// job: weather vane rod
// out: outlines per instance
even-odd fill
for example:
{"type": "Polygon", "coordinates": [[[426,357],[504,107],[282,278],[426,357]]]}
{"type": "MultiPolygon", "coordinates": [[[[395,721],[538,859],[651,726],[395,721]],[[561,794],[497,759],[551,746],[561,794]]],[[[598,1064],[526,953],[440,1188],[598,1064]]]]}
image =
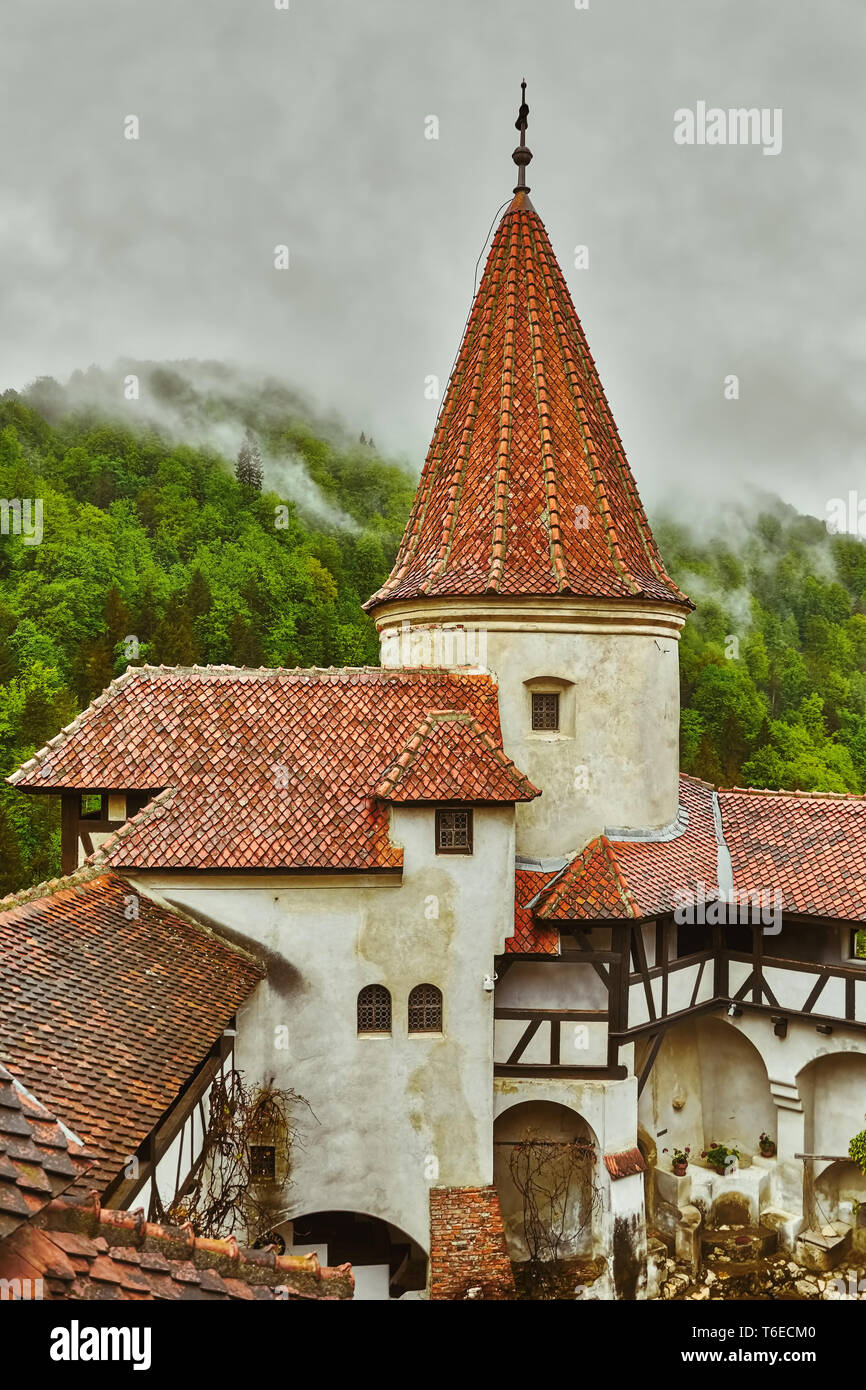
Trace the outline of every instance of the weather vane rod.
{"type": "Polygon", "coordinates": [[[521,82],[522,99],[515,127],[520,133],[520,144],[514,151],[512,157],[514,162],[518,167],[518,183],[514,189],[515,193],[522,191],[529,192],[525,179],[526,167],[533,157],[532,153],[526,145],[526,131],[528,123],[529,107],[526,101],[526,83],[525,79],[521,82]]]}

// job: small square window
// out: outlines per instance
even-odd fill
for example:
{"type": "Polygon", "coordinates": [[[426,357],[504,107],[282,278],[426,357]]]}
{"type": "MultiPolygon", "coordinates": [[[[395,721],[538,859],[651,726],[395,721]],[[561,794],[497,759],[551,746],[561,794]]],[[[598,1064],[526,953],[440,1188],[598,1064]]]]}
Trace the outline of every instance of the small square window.
{"type": "Polygon", "coordinates": [[[532,730],[537,731],[557,731],[559,727],[559,693],[533,693],[531,697],[532,705],[532,730]]]}
{"type": "Polygon", "coordinates": [[[275,1147],[264,1145],[250,1145],[250,1177],[255,1180],[266,1181],[275,1179],[275,1147]]]}
{"type": "Polygon", "coordinates": [[[436,853],[454,853],[471,854],[473,847],[473,813],[471,809],[447,810],[436,811],[436,853]]]}

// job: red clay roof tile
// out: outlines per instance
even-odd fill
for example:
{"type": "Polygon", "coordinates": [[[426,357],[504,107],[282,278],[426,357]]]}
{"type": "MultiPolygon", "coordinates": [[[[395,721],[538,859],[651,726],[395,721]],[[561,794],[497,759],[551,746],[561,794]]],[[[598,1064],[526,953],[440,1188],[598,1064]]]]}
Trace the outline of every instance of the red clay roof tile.
{"type": "Polygon", "coordinates": [[[365,606],[369,609],[392,599],[480,594],[523,595],[561,594],[619,598],[638,596],[692,606],[665,573],[586,340],[544,226],[525,192],[519,192],[499,224],[445,396],[412,511],[391,576],[365,606]]]}
{"type": "Polygon", "coordinates": [[[151,901],[117,876],[84,871],[42,897],[26,894],[0,902],[0,1053],[19,1078],[81,1137],[97,1160],[85,1183],[103,1190],[177,1097],[265,971],[257,962],[181,914],[151,901]],[[127,915],[131,894],[136,901],[138,917],[127,915]]]}
{"type": "Polygon", "coordinates": [[[351,1299],[355,1282],[349,1265],[321,1267],[316,1256],[277,1256],[273,1250],[241,1249],[233,1236],[221,1241],[195,1237],[190,1228],[171,1228],[144,1221],[142,1212],[128,1214],[101,1209],[98,1203],[76,1203],[60,1199],[51,1202],[39,1215],[0,1243],[0,1277],[15,1277],[25,1269],[28,1277],[47,1280],[46,1299],[206,1299],[253,1298],[284,1301],[302,1298],[351,1299]],[[75,1248],[85,1254],[72,1265],[67,1255],[70,1234],[78,1238],[75,1248]]]}
{"type": "Polygon", "coordinates": [[[68,1129],[0,1063],[0,1241],[38,1212],[51,1200],[69,1188],[94,1166],[94,1157],[77,1137],[68,1129]]]}
{"type": "Polygon", "coordinates": [[[375,789],[377,796],[391,802],[469,801],[513,803],[531,800],[541,794],[504,754],[495,739],[469,714],[452,710],[430,711],[375,789]]]}
{"type": "Polygon", "coordinates": [[[216,667],[181,669],[133,667],[85,711],[54,745],[42,750],[8,780],[22,789],[102,788],[163,791],[97,852],[97,859],[119,868],[320,868],[362,870],[400,869],[403,852],[390,843],[388,808],[374,796],[378,785],[432,709],[466,711],[491,743],[475,741],[461,776],[489,790],[492,761],[500,762],[499,792],[510,777],[501,748],[496,686],[490,676],[437,670],[249,670],[216,667]]]}

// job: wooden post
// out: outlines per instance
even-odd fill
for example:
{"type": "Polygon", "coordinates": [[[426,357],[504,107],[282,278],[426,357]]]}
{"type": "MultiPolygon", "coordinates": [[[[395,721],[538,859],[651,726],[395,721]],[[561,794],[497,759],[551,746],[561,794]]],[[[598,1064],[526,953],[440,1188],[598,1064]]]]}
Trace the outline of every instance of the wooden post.
{"type": "Polygon", "coordinates": [[[76,791],[69,793],[63,793],[61,800],[61,871],[64,876],[75,872],[78,866],[78,826],[80,807],[80,794],[76,791]]]}

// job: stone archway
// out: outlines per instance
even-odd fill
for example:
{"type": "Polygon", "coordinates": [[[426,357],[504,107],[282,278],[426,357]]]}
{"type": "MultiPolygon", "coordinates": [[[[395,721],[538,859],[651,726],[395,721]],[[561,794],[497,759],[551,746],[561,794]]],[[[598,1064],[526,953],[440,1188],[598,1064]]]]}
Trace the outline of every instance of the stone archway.
{"type": "Polygon", "coordinates": [[[765,1132],[776,1142],[776,1108],[764,1059],[755,1044],[727,1018],[709,1015],[689,1020],[668,1029],[639,1104],[640,1125],[655,1138],[660,1150],[689,1147],[694,1158],[712,1141],[735,1148],[745,1155],[757,1152],[760,1133],[765,1132]]]}
{"type": "Polygon", "coordinates": [[[322,1264],[338,1265],[346,1262],[351,1263],[355,1280],[355,1300],[362,1301],[397,1299],[413,1291],[423,1290],[426,1282],[427,1258],[425,1253],[410,1236],[394,1225],[369,1214],[345,1210],[316,1211],[297,1217],[277,1229],[287,1242],[287,1253],[308,1253],[314,1250],[322,1264]]]}
{"type": "Polygon", "coordinates": [[[494,1181],[498,1192],[510,1257],[513,1261],[590,1259],[598,1253],[602,1215],[606,1205],[608,1185],[597,1138],[590,1124],[575,1110],[550,1100],[520,1102],[500,1113],[494,1124],[494,1181]],[[550,1234],[539,1235],[539,1221],[549,1227],[550,1234]]]}

